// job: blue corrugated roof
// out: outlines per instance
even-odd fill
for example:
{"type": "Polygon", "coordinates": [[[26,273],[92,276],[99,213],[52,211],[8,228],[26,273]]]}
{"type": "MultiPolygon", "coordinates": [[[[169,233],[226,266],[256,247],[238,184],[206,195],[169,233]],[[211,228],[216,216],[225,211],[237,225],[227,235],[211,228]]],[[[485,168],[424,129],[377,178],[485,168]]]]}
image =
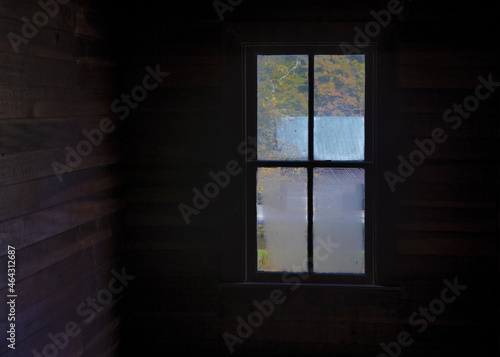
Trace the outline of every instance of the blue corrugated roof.
{"type": "MultiPolygon", "coordinates": [[[[364,160],[364,117],[344,116],[324,116],[324,117],[314,117],[314,158],[317,160],[364,160]]],[[[276,136],[278,141],[278,149],[288,156],[307,158],[308,126],[308,117],[292,117],[282,119],[277,130],[276,136]]]]}

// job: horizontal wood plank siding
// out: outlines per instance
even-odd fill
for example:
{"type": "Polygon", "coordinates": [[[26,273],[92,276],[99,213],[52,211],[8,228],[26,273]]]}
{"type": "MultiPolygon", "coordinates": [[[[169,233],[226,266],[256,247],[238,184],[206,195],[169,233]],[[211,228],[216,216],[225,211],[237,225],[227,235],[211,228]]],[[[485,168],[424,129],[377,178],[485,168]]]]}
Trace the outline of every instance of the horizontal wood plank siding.
{"type": "MultiPolygon", "coordinates": [[[[56,161],[66,166],[66,147],[76,148],[79,142],[86,139],[81,130],[96,128],[101,119],[112,115],[110,105],[113,100],[117,65],[110,46],[110,32],[105,30],[108,25],[93,13],[97,7],[104,17],[106,7],[92,1],[80,1],[58,4],[57,13],[26,43],[20,43],[17,52],[7,37],[8,33],[22,34],[23,16],[32,21],[34,14],[43,11],[37,1],[3,1],[0,8],[0,263],[7,267],[7,245],[16,247],[16,350],[10,349],[5,342],[1,344],[0,356],[34,356],[34,350],[43,355],[45,347],[52,343],[48,335],[63,332],[68,323],[75,322],[81,332],[57,349],[60,356],[115,356],[120,339],[118,333],[121,322],[120,296],[113,297],[113,302],[97,313],[95,321],[85,322],[89,315],[78,314],[77,308],[104,288],[113,277],[112,270],[120,271],[124,265],[119,246],[123,230],[124,208],[120,149],[117,135],[109,136],[68,173],[63,173],[61,183],[51,165],[56,161]]],[[[1,329],[8,331],[7,309],[2,309],[0,315],[1,329]]],[[[7,280],[1,277],[0,290],[3,297],[8,294],[7,280]]]]}

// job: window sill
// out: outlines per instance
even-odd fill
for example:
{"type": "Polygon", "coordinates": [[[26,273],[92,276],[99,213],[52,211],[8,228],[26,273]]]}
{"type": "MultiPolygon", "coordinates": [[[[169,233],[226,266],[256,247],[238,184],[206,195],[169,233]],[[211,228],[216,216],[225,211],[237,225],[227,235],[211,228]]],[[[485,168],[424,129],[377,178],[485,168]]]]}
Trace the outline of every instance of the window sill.
{"type": "Polygon", "coordinates": [[[219,287],[224,288],[238,288],[242,287],[255,288],[268,288],[272,287],[276,288],[291,287],[297,286],[297,290],[300,286],[301,289],[316,288],[322,288],[346,290],[356,290],[379,291],[389,291],[398,292],[403,289],[399,286],[389,286],[365,284],[344,284],[322,283],[302,283],[298,284],[277,282],[235,282],[233,283],[219,283],[219,287]]]}

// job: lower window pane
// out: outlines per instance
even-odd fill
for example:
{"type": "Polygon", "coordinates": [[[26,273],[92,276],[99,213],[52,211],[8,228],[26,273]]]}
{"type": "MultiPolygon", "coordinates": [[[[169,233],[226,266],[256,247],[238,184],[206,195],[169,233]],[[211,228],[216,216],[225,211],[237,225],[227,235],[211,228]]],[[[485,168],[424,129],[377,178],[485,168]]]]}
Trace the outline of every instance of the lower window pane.
{"type": "Polygon", "coordinates": [[[314,272],[321,273],[364,274],[364,219],[365,173],[363,169],[351,168],[314,168],[313,203],[314,208],[313,219],[313,242],[314,272]]]}
{"type": "Polygon", "coordinates": [[[303,168],[294,168],[274,167],[272,168],[258,168],[257,175],[257,242],[258,256],[257,271],[277,271],[300,272],[307,271],[307,170],[303,168]]]}

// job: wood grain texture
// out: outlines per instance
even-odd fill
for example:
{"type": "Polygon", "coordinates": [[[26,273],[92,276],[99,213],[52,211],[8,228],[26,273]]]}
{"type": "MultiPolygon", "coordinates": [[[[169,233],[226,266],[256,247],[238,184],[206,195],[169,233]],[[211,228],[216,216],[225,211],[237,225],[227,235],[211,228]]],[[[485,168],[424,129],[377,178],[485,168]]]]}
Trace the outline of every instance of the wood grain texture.
{"type": "MultiPolygon", "coordinates": [[[[119,164],[121,160],[117,135],[106,137],[103,143],[93,147],[92,153],[70,172],[63,175],[63,182],[59,181],[52,167],[54,161],[66,164],[66,146],[75,148],[84,137],[81,131],[112,115],[110,105],[115,95],[116,65],[110,47],[110,22],[92,14],[93,6],[104,16],[105,7],[91,1],[73,2],[57,5],[57,13],[26,43],[22,43],[16,52],[6,35],[10,33],[22,34],[23,16],[32,21],[34,13],[42,16],[39,1],[3,1],[0,7],[0,146],[0,263],[7,265],[6,246],[16,247],[16,292],[18,296],[16,307],[16,350],[1,343],[0,356],[33,356],[32,348],[42,355],[44,347],[52,343],[48,334],[63,332],[68,321],[76,321],[83,332],[69,340],[67,345],[57,354],[69,356],[113,354],[120,340],[118,334],[122,320],[119,316],[117,300],[103,309],[95,323],[86,324],[76,310],[77,306],[107,286],[113,269],[120,270],[123,263],[119,258],[121,250],[117,244],[123,223],[122,177],[119,164]]],[[[7,331],[9,323],[2,308],[0,326],[7,331]]],[[[5,296],[7,281],[1,278],[0,290],[5,296]]]]}

